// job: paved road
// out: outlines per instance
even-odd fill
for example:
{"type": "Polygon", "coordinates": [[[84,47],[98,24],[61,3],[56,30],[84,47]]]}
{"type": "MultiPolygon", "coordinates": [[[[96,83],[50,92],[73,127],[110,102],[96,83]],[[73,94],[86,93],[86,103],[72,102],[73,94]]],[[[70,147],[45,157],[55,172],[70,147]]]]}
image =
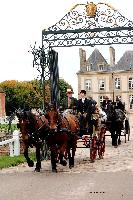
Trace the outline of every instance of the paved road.
{"type": "Polygon", "coordinates": [[[23,173],[1,174],[0,177],[1,182],[0,187],[0,200],[26,200],[24,199],[33,200],[90,200],[129,200],[133,200],[133,173],[125,172],[117,172],[113,173],[111,172],[97,173],[91,172],[93,173],[61,173],[55,174],[43,172],[44,173],[22,172],[23,173]]]}
{"type": "Polygon", "coordinates": [[[51,172],[50,161],[46,161],[42,163],[42,171],[39,173],[35,173],[33,168],[29,168],[26,164],[8,169],[0,170],[0,200],[62,200],[133,200],[133,138],[132,134],[128,143],[124,143],[124,138],[122,138],[122,144],[116,149],[111,146],[111,142],[110,137],[106,138],[106,150],[105,154],[104,159],[98,160],[94,163],[90,163],[89,156],[89,149],[77,149],[75,162],[75,166],[71,171],[68,167],[58,166],[58,173],[56,174],[51,172]]]}

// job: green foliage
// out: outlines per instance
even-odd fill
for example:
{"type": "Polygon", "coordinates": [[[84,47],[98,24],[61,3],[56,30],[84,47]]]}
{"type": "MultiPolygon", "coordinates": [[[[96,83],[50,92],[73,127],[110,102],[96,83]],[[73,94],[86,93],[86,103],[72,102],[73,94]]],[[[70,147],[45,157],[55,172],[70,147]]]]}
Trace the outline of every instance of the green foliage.
{"type": "MultiPolygon", "coordinates": [[[[43,94],[45,93],[46,104],[50,102],[50,85],[49,81],[46,81],[42,89],[40,86],[40,82],[37,80],[28,81],[24,81],[20,82],[15,80],[9,80],[0,83],[0,88],[4,91],[6,95],[5,102],[6,110],[6,114],[9,115],[17,109],[21,108],[22,109],[41,108],[42,108],[43,100],[43,94]],[[45,88],[45,90],[43,93],[43,89],[45,88]]],[[[72,88],[69,84],[62,79],[60,79],[59,82],[60,98],[60,102],[66,96],[66,92],[67,88],[72,88]]]]}
{"type": "Polygon", "coordinates": [[[61,102],[63,98],[64,99],[66,95],[67,88],[71,88],[72,89],[71,85],[69,84],[65,81],[63,80],[65,79],[60,79],[59,82],[60,98],[60,100],[61,102]]]}
{"type": "MultiPolygon", "coordinates": [[[[19,165],[20,164],[26,162],[26,161],[23,155],[18,155],[20,156],[9,157],[11,156],[0,156],[0,169],[5,168],[6,168],[19,165]]],[[[36,159],[35,158],[35,154],[31,153],[30,156],[31,159],[35,161],[36,159]]]]}
{"type": "Polygon", "coordinates": [[[6,102],[5,100],[6,107],[6,111],[7,115],[9,115],[16,109],[20,108],[22,109],[37,108],[41,107],[42,101],[42,99],[39,86],[39,81],[25,81],[21,82],[15,81],[5,81],[1,83],[0,82],[0,87],[2,88],[6,95],[6,102]]]}
{"type": "MultiPolygon", "coordinates": [[[[9,124],[0,124],[0,131],[5,130],[3,131],[7,132],[9,128],[9,124]]],[[[17,125],[18,124],[11,124],[10,131],[14,132],[12,131],[17,130],[18,130],[17,125]]]]}

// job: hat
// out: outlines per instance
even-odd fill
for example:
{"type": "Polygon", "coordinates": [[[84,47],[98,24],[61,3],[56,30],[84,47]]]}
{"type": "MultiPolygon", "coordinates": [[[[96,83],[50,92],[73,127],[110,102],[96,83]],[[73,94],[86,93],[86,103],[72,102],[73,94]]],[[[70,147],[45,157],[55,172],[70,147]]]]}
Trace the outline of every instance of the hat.
{"type": "Polygon", "coordinates": [[[70,89],[67,89],[66,93],[75,93],[71,90],[73,89],[68,88],[70,89]]]}
{"type": "Polygon", "coordinates": [[[80,93],[82,93],[86,94],[86,91],[85,90],[81,90],[80,93]]]}

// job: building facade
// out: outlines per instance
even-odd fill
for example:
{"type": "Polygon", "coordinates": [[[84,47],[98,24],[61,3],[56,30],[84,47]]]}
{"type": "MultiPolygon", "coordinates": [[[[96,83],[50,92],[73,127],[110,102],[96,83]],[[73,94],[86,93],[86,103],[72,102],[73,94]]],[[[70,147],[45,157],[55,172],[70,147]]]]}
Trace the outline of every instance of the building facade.
{"type": "Polygon", "coordinates": [[[90,96],[96,100],[99,105],[103,101],[104,97],[104,96],[108,96],[111,100],[115,100],[117,96],[121,99],[121,101],[125,103],[125,107],[128,113],[132,114],[133,117],[133,51],[126,51],[117,63],[116,65],[115,62],[115,50],[113,47],[109,47],[110,57],[110,63],[107,63],[107,62],[103,56],[99,51],[98,49],[95,49],[92,53],[88,59],[86,59],[86,51],[81,48],[79,49],[80,63],[80,69],[78,73],[77,72],[78,80],[78,91],[79,93],[81,89],[85,89],[88,97],[90,96]]]}

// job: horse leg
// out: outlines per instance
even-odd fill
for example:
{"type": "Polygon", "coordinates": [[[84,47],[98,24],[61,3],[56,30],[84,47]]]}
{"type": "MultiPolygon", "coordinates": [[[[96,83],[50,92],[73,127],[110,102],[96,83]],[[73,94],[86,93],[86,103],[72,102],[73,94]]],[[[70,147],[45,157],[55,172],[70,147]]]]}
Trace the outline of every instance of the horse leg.
{"type": "Polygon", "coordinates": [[[74,167],[74,163],[75,151],[76,151],[75,148],[72,148],[72,152],[71,163],[71,167],[74,167]]]}
{"type": "Polygon", "coordinates": [[[28,150],[29,146],[27,143],[28,142],[24,143],[23,147],[24,149],[24,156],[26,160],[29,167],[33,167],[34,165],[34,163],[30,158],[28,154],[28,150]]]}
{"type": "Polygon", "coordinates": [[[117,133],[118,137],[118,145],[122,144],[121,143],[121,139],[120,138],[121,134],[121,130],[119,131],[118,129],[117,133]]]}
{"type": "Polygon", "coordinates": [[[70,170],[73,166],[73,162],[71,154],[71,149],[72,148],[68,147],[68,153],[69,165],[70,170]]]}
{"type": "Polygon", "coordinates": [[[57,160],[56,162],[56,155],[55,151],[51,150],[51,160],[52,172],[53,172],[57,173],[56,164],[57,160]]]}
{"type": "Polygon", "coordinates": [[[66,160],[65,160],[67,157],[67,151],[66,153],[67,148],[67,144],[65,144],[67,143],[63,144],[60,146],[59,155],[59,160],[61,165],[66,166],[67,164],[66,160]]]}
{"type": "Polygon", "coordinates": [[[61,165],[66,166],[67,164],[66,160],[62,159],[64,158],[64,155],[63,154],[59,154],[59,158],[60,162],[61,165]]]}
{"type": "Polygon", "coordinates": [[[36,146],[36,157],[37,161],[35,170],[36,172],[40,172],[41,166],[41,155],[40,154],[41,146],[42,145],[38,144],[36,146]]]}
{"type": "Polygon", "coordinates": [[[123,124],[120,124],[117,128],[118,141],[118,145],[122,144],[121,143],[121,139],[120,139],[122,127],[123,127],[123,124]]]}
{"type": "Polygon", "coordinates": [[[72,138],[72,141],[70,143],[68,149],[69,147],[68,151],[69,165],[70,170],[73,166],[74,168],[74,159],[76,150],[77,140],[76,138],[72,138]]]}

